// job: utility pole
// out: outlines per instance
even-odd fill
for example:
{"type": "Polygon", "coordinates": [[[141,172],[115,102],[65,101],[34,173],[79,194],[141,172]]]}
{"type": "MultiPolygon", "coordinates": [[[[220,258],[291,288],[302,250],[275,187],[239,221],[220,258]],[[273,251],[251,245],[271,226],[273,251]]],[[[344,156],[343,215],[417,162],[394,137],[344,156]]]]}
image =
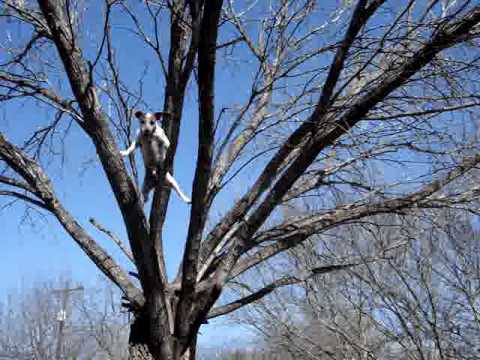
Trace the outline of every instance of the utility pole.
{"type": "Polygon", "coordinates": [[[54,293],[59,293],[62,297],[62,306],[61,310],[57,314],[57,320],[59,324],[58,329],[56,349],[56,357],[55,355],[56,360],[63,360],[63,350],[64,334],[67,317],[68,312],[67,311],[69,302],[70,294],[76,291],[82,291],[84,290],[83,286],[79,286],[74,288],[70,288],[67,286],[61,289],[53,290],[54,293]]]}

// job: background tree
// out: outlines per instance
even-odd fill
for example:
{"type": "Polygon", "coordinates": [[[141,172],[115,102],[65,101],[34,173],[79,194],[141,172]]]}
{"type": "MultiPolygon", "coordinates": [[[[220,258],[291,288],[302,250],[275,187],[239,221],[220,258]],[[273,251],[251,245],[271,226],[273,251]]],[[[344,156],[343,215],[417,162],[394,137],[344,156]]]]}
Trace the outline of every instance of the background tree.
{"type": "MultiPolygon", "coordinates": [[[[2,0],[3,18],[18,30],[15,40],[7,30],[0,70],[0,99],[8,104],[5,117],[18,117],[18,103],[52,109],[47,117],[27,123],[12,141],[6,138],[11,128],[2,124],[0,152],[3,168],[1,194],[55,217],[68,234],[107,277],[120,288],[134,317],[129,336],[130,356],[134,359],[176,359],[195,356],[197,332],[207,319],[227,314],[272,292],[276,288],[301,282],[306,279],[283,275],[262,288],[251,287],[252,293],[228,303],[217,300],[239,275],[268,262],[275,266],[275,256],[305,242],[311,237],[356,221],[373,221],[380,213],[415,214],[418,209],[460,207],[474,211],[479,189],[474,177],[480,158],[476,136],[478,97],[478,44],[480,9],[474,2],[439,0],[398,2],[383,0],[336,2],[297,1],[249,2],[185,0],[133,2],[106,0],[100,10],[98,2],[41,0],[37,2],[2,0]],[[198,132],[190,215],[183,255],[176,278],[167,278],[162,237],[171,189],[159,186],[147,212],[138,195],[138,175],[134,157],[125,164],[119,153],[119,144],[130,142],[132,108],[145,105],[142,99],[159,88],[142,86],[144,80],[159,73],[163,78],[163,111],[172,114],[164,125],[172,144],[160,173],[172,172],[177,149],[195,153],[179,143],[185,100],[190,93],[198,102],[193,129],[198,132]],[[54,153],[72,154],[72,147],[61,148],[72,131],[85,138],[98,157],[97,166],[108,181],[124,224],[136,272],[134,279],[93,238],[55,191],[58,182],[46,175],[63,160],[54,153]],[[148,48],[158,61],[157,68],[142,70],[133,82],[122,53],[133,55],[133,48],[148,48]],[[136,46],[121,46],[133,33],[136,46]],[[239,199],[227,195],[235,189],[240,192],[239,199]]],[[[314,263],[305,277],[345,268],[351,263],[314,263]]]]}
{"type": "Polygon", "coordinates": [[[337,231],[333,231],[284,255],[284,267],[288,266],[288,272],[299,277],[308,269],[308,264],[343,255],[351,261],[363,259],[362,266],[351,267],[347,270],[305,280],[297,291],[282,290],[235,315],[236,320],[255,329],[262,339],[264,351],[281,359],[433,359],[474,359],[478,357],[480,329],[477,317],[478,311],[478,248],[480,244],[474,218],[465,212],[448,210],[439,212],[424,211],[421,217],[400,218],[394,215],[383,216],[372,223],[356,223],[337,231]],[[396,247],[373,262],[364,256],[379,250],[370,249],[384,243],[397,243],[396,247]]]}
{"type": "Polygon", "coordinates": [[[19,292],[10,294],[7,302],[1,304],[0,319],[0,359],[33,359],[38,360],[61,359],[128,359],[128,348],[127,344],[129,316],[120,304],[120,293],[109,283],[103,282],[92,288],[72,286],[72,280],[58,280],[56,281],[45,281],[35,284],[31,290],[24,289],[19,292]],[[65,291],[74,289],[78,291],[70,291],[67,299],[65,291]],[[63,321],[61,334],[60,325],[63,321]]]}

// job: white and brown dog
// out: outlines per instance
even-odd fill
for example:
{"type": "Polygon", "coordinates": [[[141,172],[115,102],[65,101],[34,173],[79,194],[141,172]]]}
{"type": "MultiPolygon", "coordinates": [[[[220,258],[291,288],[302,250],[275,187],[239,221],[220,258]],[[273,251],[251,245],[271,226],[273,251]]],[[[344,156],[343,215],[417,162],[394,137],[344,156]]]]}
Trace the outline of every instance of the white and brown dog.
{"type": "MultiPolygon", "coordinates": [[[[129,156],[139,145],[141,148],[145,169],[145,177],[142,188],[143,202],[147,202],[149,193],[156,185],[158,181],[158,176],[157,169],[159,164],[165,161],[166,151],[170,147],[170,142],[163,129],[157,122],[166,114],[162,112],[150,113],[144,113],[140,111],[136,111],[135,116],[140,122],[140,128],[135,139],[126,150],[120,152],[122,156],[129,156]]],[[[191,203],[191,200],[183,193],[178,184],[171,174],[167,171],[166,176],[166,180],[184,202],[191,203]]]]}

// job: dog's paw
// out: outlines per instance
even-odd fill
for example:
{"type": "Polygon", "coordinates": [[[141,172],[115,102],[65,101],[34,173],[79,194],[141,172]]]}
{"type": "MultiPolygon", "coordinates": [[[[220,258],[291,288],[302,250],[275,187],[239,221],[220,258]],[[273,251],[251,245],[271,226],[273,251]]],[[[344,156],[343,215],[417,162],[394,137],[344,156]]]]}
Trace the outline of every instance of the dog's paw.
{"type": "Polygon", "coordinates": [[[127,156],[128,154],[128,152],[126,151],[122,151],[124,150],[120,151],[120,154],[123,156],[127,156]]]}

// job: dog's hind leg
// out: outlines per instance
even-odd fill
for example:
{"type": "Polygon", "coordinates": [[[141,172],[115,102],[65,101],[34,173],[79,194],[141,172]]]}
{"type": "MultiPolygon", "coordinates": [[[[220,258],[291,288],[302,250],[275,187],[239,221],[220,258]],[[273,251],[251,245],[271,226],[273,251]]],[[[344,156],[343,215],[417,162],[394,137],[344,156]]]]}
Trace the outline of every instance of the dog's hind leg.
{"type": "Polygon", "coordinates": [[[148,200],[149,194],[151,190],[155,187],[156,178],[154,172],[146,169],[144,181],[142,187],[142,193],[143,201],[145,204],[148,200]]]}
{"type": "Polygon", "coordinates": [[[184,202],[188,204],[191,203],[191,199],[183,193],[178,184],[171,174],[168,171],[166,174],[166,180],[172,187],[178,195],[184,202]]]}

